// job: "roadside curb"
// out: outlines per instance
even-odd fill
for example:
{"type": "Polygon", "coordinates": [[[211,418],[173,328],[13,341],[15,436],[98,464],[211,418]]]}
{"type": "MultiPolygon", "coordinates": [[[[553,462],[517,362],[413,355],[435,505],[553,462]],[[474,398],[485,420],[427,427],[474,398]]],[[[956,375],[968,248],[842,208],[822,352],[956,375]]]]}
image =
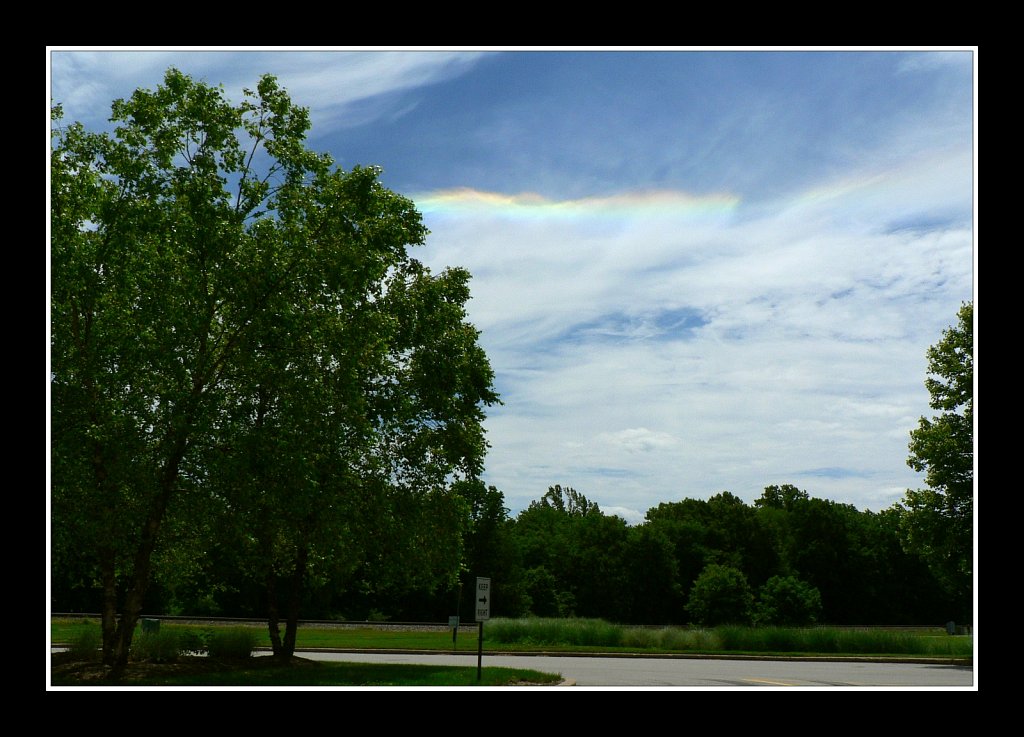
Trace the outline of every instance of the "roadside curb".
{"type": "MultiPolygon", "coordinates": [[[[844,656],[801,656],[779,655],[728,654],[659,653],[627,653],[548,651],[485,651],[483,656],[610,658],[653,659],[729,660],[814,662],[852,662],[939,665],[950,665],[973,668],[973,658],[925,657],[844,656]]],[[[346,648],[295,648],[296,655],[300,652],[377,654],[391,653],[413,655],[458,655],[475,658],[478,652],[462,651],[454,652],[437,650],[346,648]]],[[[261,648],[256,651],[269,651],[271,648],[261,648]]]]}

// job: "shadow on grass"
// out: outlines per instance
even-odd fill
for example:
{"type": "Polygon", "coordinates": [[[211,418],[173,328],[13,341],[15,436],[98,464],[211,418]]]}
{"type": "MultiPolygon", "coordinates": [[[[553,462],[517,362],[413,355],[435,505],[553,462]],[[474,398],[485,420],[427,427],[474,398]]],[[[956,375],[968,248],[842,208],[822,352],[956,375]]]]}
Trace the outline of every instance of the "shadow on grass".
{"type": "Polygon", "coordinates": [[[405,664],[388,664],[324,662],[295,658],[285,665],[266,657],[252,658],[246,661],[221,661],[199,657],[180,658],[178,662],[165,664],[131,663],[121,680],[113,681],[108,678],[107,669],[99,663],[59,659],[55,656],[51,668],[51,685],[56,686],[240,686],[478,686],[555,685],[562,680],[560,676],[531,670],[491,667],[484,667],[478,682],[476,667],[405,664]]]}

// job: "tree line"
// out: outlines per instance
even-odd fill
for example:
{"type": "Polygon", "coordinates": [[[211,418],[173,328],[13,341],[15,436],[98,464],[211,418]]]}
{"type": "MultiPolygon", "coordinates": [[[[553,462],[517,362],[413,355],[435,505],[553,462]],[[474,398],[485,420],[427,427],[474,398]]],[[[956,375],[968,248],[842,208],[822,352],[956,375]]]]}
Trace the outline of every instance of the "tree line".
{"type": "MultiPolygon", "coordinates": [[[[446,585],[420,588],[396,586],[369,565],[357,585],[342,586],[327,578],[305,593],[301,608],[306,618],[441,622],[453,614],[473,622],[472,594],[476,575],[490,576],[493,585],[492,616],[597,617],[620,623],[679,625],[733,623],[805,625],[812,624],[934,624],[971,622],[971,597],[958,598],[921,556],[904,549],[904,513],[895,507],[881,512],[861,511],[850,505],[813,497],[793,485],[769,486],[752,505],[725,491],[706,500],[686,499],[651,507],[642,523],[630,526],[620,517],[603,514],[599,506],[571,487],[554,486],[515,517],[509,515],[500,490],[476,480],[455,485],[473,512],[465,536],[460,576],[446,585]]],[[[153,589],[152,612],[263,617],[262,590],[237,567],[235,547],[226,543],[187,577],[169,576],[153,589]]],[[[89,610],[95,594],[66,584],[55,589],[55,607],[63,600],[70,609],[89,610]]]]}

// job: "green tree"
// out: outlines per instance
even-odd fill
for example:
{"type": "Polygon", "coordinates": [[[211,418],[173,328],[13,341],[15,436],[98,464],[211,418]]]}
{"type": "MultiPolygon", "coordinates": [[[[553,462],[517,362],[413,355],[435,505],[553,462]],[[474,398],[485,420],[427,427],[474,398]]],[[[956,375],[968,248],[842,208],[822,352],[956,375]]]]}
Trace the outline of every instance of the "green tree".
{"type": "Polygon", "coordinates": [[[523,569],[530,573],[527,582],[535,613],[551,610],[552,593],[557,601],[559,614],[609,618],[621,621],[628,614],[627,569],[626,565],[627,525],[621,518],[604,515],[597,504],[574,489],[557,485],[551,487],[541,499],[534,501],[518,515],[511,529],[518,546],[523,569]]]}
{"type": "Polygon", "coordinates": [[[427,232],[412,202],[382,187],[377,169],[337,170],[330,157],[306,150],[309,111],[295,105],[269,74],[236,106],[215,88],[170,69],[157,90],[140,90],[112,105],[113,134],[88,133],[80,124],[65,125],[55,106],[51,163],[51,341],[53,561],[60,567],[77,555],[89,557],[103,596],[104,659],[122,669],[156,564],[164,556],[176,510],[185,507],[232,519],[266,582],[273,637],[277,585],[286,584],[288,631],[279,652],[288,653],[302,588],[309,579],[354,574],[366,562],[418,559],[429,576],[454,576],[460,552],[439,551],[438,540],[458,540],[469,510],[448,484],[479,473],[484,452],[483,407],[496,402],[489,365],[465,316],[469,274],[457,268],[436,276],[408,255],[408,248],[423,243],[427,232]]]}
{"type": "Polygon", "coordinates": [[[707,505],[709,534],[708,539],[709,545],[717,550],[716,562],[733,565],[743,571],[752,586],[757,587],[778,571],[779,557],[769,530],[762,523],[755,508],[747,505],[739,498],[729,492],[722,492],[708,499],[707,505]]]}
{"type": "Polygon", "coordinates": [[[808,493],[790,484],[772,485],[765,487],[761,497],[754,502],[754,506],[759,508],[780,509],[791,510],[801,503],[806,501],[810,498],[808,493]]]}
{"type": "Polygon", "coordinates": [[[647,624],[670,624],[676,621],[682,605],[682,594],[678,579],[678,568],[672,543],[661,529],[646,523],[629,528],[623,564],[626,572],[626,621],[647,624]]]}
{"type": "Polygon", "coordinates": [[[597,503],[591,501],[578,491],[571,487],[564,488],[556,484],[550,488],[541,499],[530,503],[530,507],[539,506],[553,509],[572,517],[584,517],[591,514],[600,514],[600,509],[597,503]]]}
{"type": "Polygon", "coordinates": [[[877,513],[867,512],[863,513],[870,554],[869,560],[872,601],[863,621],[874,623],[897,624],[918,624],[924,622],[943,622],[949,611],[948,599],[936,577],[921,557],[904,549],[901,528],[901,512],[894,507],[877,513]]]}
{"type": "Polygon", "coordinates": [[[708,626],[724,624],[749,624],[753,603],[753,596],[745,575],[734,567],[715,564],[709,564],[694,583],[690,593],[687,609],[692,621],[708,626]]]}
{"type": "Polygon", "coordinates": [[[940,413],[929,419],[922,417],[917,428],[910,433],[908,464],[916,471],[925,473],[926,489],[908,490],[902,503],[902,527],[907,548],[923,557],[945,585],[955,609],[951,614],[961,618],[969,616],[971,605],[973,558],[973,466],[974,462],[973,393],[974,371],[973,304],[967,301],[959,310],[957,324],[944,332],[940,341],[927,351],[928,373],[925,384],[930,396],[930,406],[940,413]]]}
{"type": "Polygon", "coordinates": [[[621,517],[605,515],[596,510],[598,505],[592,503],[591,511],[583,516],[570,516],[571,543],[568,558],[562,561],[562,577],[575,605],[575,614],[582,617],[596,617],[618,622],[627,621],[631,605],[627,579],[628,549],[628,530],[626,522],[621,517]]]}
{"type": "Polygon", "coordinates": [[[791,536],[787,563],[789,573],[816,588],[822,597],[822,620],[832,624],[864,624],[873,596],[871,577],[871,556],[862,513],[852,506],[825,499],[810,498],[796,504],[788,514],[788,524],[791,536]]]}
{"type": "Polygon", "coordinates": [[[566,614],[560,611],[560,602],[557,588],[558,584],[553,574],[546,567],[538,566],[525,571],[524,575],[526,592],[529,598],[529,612],[538,617],[556,617],[566,614]]]}
{"type": "Polygon", "coordinates": [[[821,612],[822,607],[820,594],[816,588],[792,576],[773,576],[767,580],[760,590],[754,614],[755,623],[762,625],[806,626],[816,623],[821,612]]]}
{"type": "Polygon", "coordinates": [[[431,596],[410,602],[413,606],[402,618],[423,621],[444,619],[453,614],[458,614],[466,621],[475,621],[474,597],[475,579],[479,576],[490,577],[495,594],[490,615],[500,617],[517,617],[527,613],[530,603],[515,541],[512,536],[511,525],[503,493],[494,486],[488,486],[479,478],[458,482],[453,487],[463,502],[469,506],[469,522],[462,541],[462,557],[458,579],[431,596]]]}
{"type": "Polygon", "coordinates": [[[682,602],[681,612],[684,608],[694,583],[708,564],[717,561],[718,555],[710,544],[708,501],[696,499],[683,499],[677,502],[666,502],[648,510],[643,525],[657,531],[667,539],[672,547],[677,572],[676,583],[682,602]]]}

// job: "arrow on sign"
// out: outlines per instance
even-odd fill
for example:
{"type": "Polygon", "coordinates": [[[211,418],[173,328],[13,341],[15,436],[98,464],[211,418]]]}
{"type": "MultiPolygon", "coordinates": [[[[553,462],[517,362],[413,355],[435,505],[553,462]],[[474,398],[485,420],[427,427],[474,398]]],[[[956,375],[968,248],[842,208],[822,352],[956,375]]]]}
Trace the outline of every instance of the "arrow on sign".
{"type": "Polygon", "coordinates": [[[482,603],[486,603],[487,602],[487,598],[485,595],[485,597],[478,599],[478,602],[482,603]]]}

